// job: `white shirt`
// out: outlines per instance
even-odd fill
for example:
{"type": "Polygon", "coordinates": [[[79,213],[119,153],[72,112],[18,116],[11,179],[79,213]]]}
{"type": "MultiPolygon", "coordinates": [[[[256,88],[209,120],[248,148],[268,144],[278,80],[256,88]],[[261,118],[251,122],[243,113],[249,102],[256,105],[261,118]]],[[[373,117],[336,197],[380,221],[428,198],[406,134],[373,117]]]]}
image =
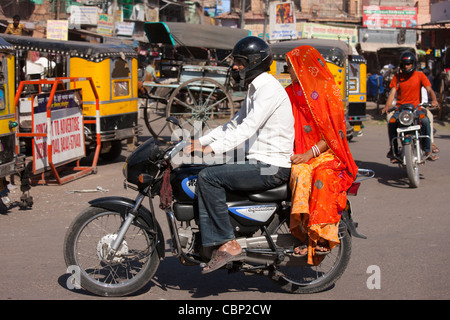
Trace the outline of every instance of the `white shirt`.
{"type": "Polygon", "coordinates": [[[262,73],[251,82],[242,106],[233,119],[221,127],[216,128],[208,134],[199,139],[202,146],[210,145],[215,154],[224,153],[244,144],[244,151],[247,159],[261,161],[267,164],[287,168],[291,167],[290,157],[293,152],[294,136],[294,119],[290,100],[284,88],[273,76],[267,73],[262,73]]]}

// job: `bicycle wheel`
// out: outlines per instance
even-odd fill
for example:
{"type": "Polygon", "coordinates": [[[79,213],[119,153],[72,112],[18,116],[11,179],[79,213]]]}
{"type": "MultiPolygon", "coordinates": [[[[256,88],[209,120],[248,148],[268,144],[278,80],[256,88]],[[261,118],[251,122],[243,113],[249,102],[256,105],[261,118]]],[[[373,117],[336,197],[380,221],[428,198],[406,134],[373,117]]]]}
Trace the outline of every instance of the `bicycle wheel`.
{"type": "Polygon", "coordinates": [[[152,98],[149,96],[146,101],[143,111],[144,121],[146,126],[150,133],[154,138],[164,142],[170,141],[171,133],[172,132],[169,127],[169,125],[166,121],[166,116],[167,102],[173,90],[172,88],[160,87],[153,89],[151,95],[158,98],[152,98]]]}
{"type": "MultiPolygon", "coordinates": [[[[232,98],[223,85],[213,79],[205,78],[195,78],[181,84],[172,94],[168,103],[166,117],[173,116],[179,119],[180,124],[183,130],[183,134],[186,138],[197,135],[197,139],[204,130],[211,130],[228,122],[234,116],[234,108],[232,98]]],[[[172,132],[177,128],[170,124],[169,126],[172,132]]]]}

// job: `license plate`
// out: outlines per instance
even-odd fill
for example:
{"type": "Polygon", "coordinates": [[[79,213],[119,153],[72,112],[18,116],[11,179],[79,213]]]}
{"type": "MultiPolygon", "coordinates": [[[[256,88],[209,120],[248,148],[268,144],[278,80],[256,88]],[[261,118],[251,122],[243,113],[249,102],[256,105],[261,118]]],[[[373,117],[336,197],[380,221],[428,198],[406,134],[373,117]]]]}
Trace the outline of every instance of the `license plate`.
{"type": "Polygon", "coordinates": [[[418,130],[420,129],[420,125],[413,125],[415,126],[410,126],[406,128],[397,128],[397,132],[399,133],[402,132],[411,131],[418,130]]]}

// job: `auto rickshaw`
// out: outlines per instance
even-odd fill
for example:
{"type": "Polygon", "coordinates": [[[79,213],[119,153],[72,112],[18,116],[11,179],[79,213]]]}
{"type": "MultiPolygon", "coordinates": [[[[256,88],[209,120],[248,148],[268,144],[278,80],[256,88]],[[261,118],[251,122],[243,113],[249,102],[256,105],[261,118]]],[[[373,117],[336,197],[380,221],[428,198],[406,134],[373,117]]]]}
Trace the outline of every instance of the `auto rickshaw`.
{"type": "Polygon", "coordinates": [[[5,211],[10,203],[7,177],[20,173],[21,183],[21,189],[24,193],[19,204],[22,207],[32,207],[32,199],[28,193],[30,189],[28,178],[24,175],[25,167],[25,155],[16,153],[16,137],[15,132],[17,125],[15,118],[15,111],[14,96],[15,92],[14,83],[14,63],[15,63],[13,46],[0,37],[0,195],[1,199],[0,204],[0,211],[5,211]]]}
{"type": "MultiPolygon", "coordinates": [[[[73,41],[60,41],[49,39],[5,35],[5,39],[14,46],[17,58],[16,65],[16,89],[21,80],[42,79],[61,77],[89,77],[93,79],[99,98],[99,123],[85,125],[85,140],[87,153],[96,147],[96,142],[97,124],[100,130],[102,148],[100,157],[105,160],[113,160],[121,154],[122,146],[122,141],[126,140],[130,146],[142,130],[142,126],[138,124],[138,66],[137,53],[132,46],[112,44],[103,44],[73,41]]],[[[88,82],[80,82],[76,87],[82,89],[83,107],[83,115],[86,120],[96,120],[96,99],[88,82]]],[[[21,131],[31,127],[30,121],[27,122],[27,116],[31,118],[31,95],[46,90],[43,86],[39,88],[30,88],[24,91],[19,108],[21,131]]],[[[70,84],[70,88],[63,89],[74,89],[74,84],[70,84]]]]}
{"type": "Polygon", "coordinates": [[[285,54],[290,51],[301,45],[308,45],[316,48],[326,61],[329,69],[334,76],[336,83],[340,89],[341,93],[347,120],[350,125],[348,129],[347,136],[348,140],[352,139],[354,134],[361,134],[362,125],[362,121],[366,120],[366,62],[364,58],[358,55],[354,55],[350,46],[345,42],[338,40],[310,39],[300,39],[298,40],[286,41],[270,44],[274,59],[270,72],[285,86],[290,85],[290,77],[288,72],[285,58],[285,54]]]}

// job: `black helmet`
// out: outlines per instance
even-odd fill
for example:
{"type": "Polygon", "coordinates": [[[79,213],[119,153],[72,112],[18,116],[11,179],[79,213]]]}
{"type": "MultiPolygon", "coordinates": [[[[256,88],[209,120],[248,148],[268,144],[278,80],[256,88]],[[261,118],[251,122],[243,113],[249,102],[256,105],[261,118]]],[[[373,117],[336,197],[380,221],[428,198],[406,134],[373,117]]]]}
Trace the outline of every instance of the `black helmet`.
{"type": "Polygon", "coordinates": [[[272,62],[272,53],[268,44],[260,38],[253,36],[248,36],[237,42],[232,52],[233,58],[242,62],[244,69],[239,71],[232,71],[232,76],[236,83],[242,87],[244,87],[249,84],[252,80],[260,74],[269,70],[272,62]]]}
{"type": "Polygon", "coordinates": [[[407,52],[403,52],[400,57],[400,69],[401,69],[403,73],[408,74],[412,73],[416,68],[417,64],[415,54],[409,51],[405,51],[407,52]],[[412,64],[414,66],[410,69],[408,71],[405,67],[405,65],[412,64]]]}

